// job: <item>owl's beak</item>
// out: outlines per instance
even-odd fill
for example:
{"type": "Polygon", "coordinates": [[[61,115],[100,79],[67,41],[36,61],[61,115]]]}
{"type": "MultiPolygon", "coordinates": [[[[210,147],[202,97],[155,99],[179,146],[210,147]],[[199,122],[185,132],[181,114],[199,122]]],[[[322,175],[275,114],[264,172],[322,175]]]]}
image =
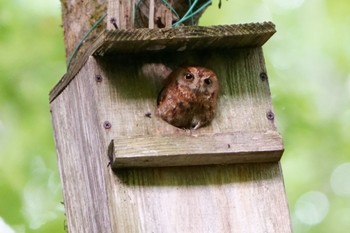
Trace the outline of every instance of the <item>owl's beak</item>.
{"type": "Polygon", "coordinates": [[[205,92],[205,88],[202,86],[200,85],[196,87],[195,92],[197,93],[201,93],[205,92]]]}
{"type": "Polygon", "coordinates": [[[194,90],[195,93],[200,93],[201,91],[201,87],[199,85],[197,86],[196,87],[194,90]]]}

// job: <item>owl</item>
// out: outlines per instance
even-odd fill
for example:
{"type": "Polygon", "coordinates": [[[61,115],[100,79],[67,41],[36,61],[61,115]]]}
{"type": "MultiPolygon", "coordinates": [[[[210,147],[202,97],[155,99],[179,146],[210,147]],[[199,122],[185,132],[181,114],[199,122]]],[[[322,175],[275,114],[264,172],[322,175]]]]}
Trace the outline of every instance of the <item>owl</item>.
{"type": "Polygon", "coordinates": [[[180,67],[173,71],[166,80],[166,84],[159,94],[157,101],[157,105],[156,114],[171,125],[181,128],[194,130],[207,125],[213,120],[216,112],[219,89],[219,83],[216,75],[212,70],[202,67],[180,67]]]}

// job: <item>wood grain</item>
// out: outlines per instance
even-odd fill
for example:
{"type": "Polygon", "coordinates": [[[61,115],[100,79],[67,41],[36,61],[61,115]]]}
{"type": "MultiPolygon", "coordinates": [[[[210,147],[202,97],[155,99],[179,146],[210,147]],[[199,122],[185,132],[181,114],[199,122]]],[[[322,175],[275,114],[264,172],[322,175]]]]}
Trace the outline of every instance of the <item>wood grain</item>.
{"type": "Polygon", "coordinates": [[[95,44],[96,50],[95,54],[100,55],[104,55],[110,53],[118,53],[122,52],[131,53],[153,51],[179,51],[210,48],[210,49],[221,48],[230,48],[257,47],[261,46],[276,32],[274,24],[269,21],[264,23],[256,23],[232,25],[223,25],[203,27],[204,26],[186,26],[175,28],[151,29],[144,28],[129,30],[115,30],[106,32],[103,36],[99,37],[95,44]]]}
{"type": "Polygon", "coordinates": [[[130,29],[134,27],[134,19],[133,17],[135,13],[135,0],[122,1],[110,0],[108,1],[108,5],[107,16],[108,14],[107,30],[112,30],[112,31],[116,30],[115,26],[111,23],[112,18],[114,18],[118,27],[118,29],[130,29]]]}
{"type": "Polygon", "coordinates": [[[145,137],[141,136],[135,137],[126,136],[113,139],[110,146],[112,147],[110,156],[113,168],[137,167],[182,166],[240,163],[257,162],[265,162],[278,161],[282,155],[283,149],[282,138],[276,131],[269,131],[267,132],[251,132],[247,133],[239,132],[235,133],[196,135],[195,131],[191,135],[149,136],[145,137]]]}
{"type": "MultiPolygon", "coordinates": [[[[90,30],[93,24],[103,15],[107,12],[107,0],[95,0],[83,1],[61,0],[62,16],[62,24],[64,32],[64,37],[66,52],[66,56],[67,60],[72,54],[74,49],[79,43],[82,39],[85,33],[90,30]]],[[[90,34],[90,37],[84,42],[87,44],[91,44],[101,32],[103,29],[104,31],[106,27],[103,22],[102,26],[90,34]]]]}
{"type": "Polygon", "coordinates": [[[51,105],[52,120],[55,131],[55,137],[58,163],[63,190],[65,213],[67,217],[67,224],[69,232],[74,233],[82,232],[89,233],[101,232],[108,233],[113,232],[111,228],[111,220],[108,210],[108,194],[105,189],[109,182],[106,179],[108,172],[107,168],[108,160],[105,155],[105,149],[100,146],[104,144],[104,139],[101,133],[98,114],[94,114],[97,110],[96,98],[92,88],[92,80],[83,78],[91,75],[90,69],[82,69],[77,78],[73,80],[64,93],[57,98],[51,105]]]}
{"type": "MultiPolygon", "coordinates": [[[[213,156],[225,156],[223,144],[235,155],[242,155],[249,160],[254,159],[254,152],[265,158],[279,158],[284,147],[275,126],[273,117],[266,116],[273,111],[268,80],[259,78],[266,70],[261,47],[275,31],[274,25],[270,23],[207,27],[183,27],[175,29],[150,30],[146,29],[131,30],[132,25],[126,15],[131,12],[132,1],[125,0],[112,1],[108,2],[108,17],[116,17],[118,25],[122,30],[115,31],[109,22],[107,30],[105,24],[89,38],[74,60],[70,69],[50,94],[50,101],[60,175],[62,182],[68,229],[70,233],[115,232],[242,232],[246,233],[291,232],[291,228],[280,162],[266,163],[144,168],[130,168],[114,170],[109,165],[108,151],[111,140],[115,140],[116,155],[121,151],[133,154],[132,147],[139,152],[153,148],[161,152],[172,151],[176,156],[176,142],[185,146],[179,149],[180,155],[176,163],[195,165],[189,160],[182,161],[186,153],[190,153],[197,158],[206,159],[209,153],[213,156]],[[158,63],[172,68],[185,64],[205,66],[215,71],[220,79],[221,91],[217,115],[210,126],[198,129],[195,138],[189,138],[188,132],[175,128],[153,115],[159,90],[158,80],[147,79],[142,71],[143,66],[158,63]],[[151,118],[145,117],[145,113],[151,113],[151,118]],[[103,127],[108,120],[110,128],[103,127]],[[214,145],[209,139],[218,140],[214,145]]],[[[101,13],[106,5],[106,0],[78,1],[62,1],[65,33],[68,53],[95,20],[90,20],[101,13]]]]}
{"type": "Polygon", "coordinates": [[[291,233],[288,209],[286,202],[281,171],[278,163],[266,163],[264,164],[251,164],[215,166],[179,167],[124,169],[116,171],[116,179],[118,183],[115,189],[113,200],[116,208],[114,221],[115,227],[115,232],[167,232],[171,233],[206,232],[218,233],[227,232],[260,233],[270,232],[291,233]]]}

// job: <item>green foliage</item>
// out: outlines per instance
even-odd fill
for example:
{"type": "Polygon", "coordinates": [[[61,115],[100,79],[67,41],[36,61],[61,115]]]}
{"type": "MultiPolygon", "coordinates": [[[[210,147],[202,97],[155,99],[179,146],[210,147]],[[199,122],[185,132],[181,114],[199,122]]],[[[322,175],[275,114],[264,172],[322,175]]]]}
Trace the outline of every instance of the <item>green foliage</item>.
{"type": "Polygon", "coordinates": [[[58,9],[52,13],[43,10],[39,11],[32,7],[27,8],[25,1],[0,1],[0,72],[1,76],[0,83],[0,146],[1,150],[0,177],[0,217],[14,229],[18,232],[63,232],[63,208],[60,203],[62,196],[58,173],[48,101],[48,93],[65,71],[65,63],[63,41],[58,9]]]}
{"type": "MultiPolygon", "coordinates": [[[[350,172],[349,157],[350,125],[350,49],[349,13],[350,1],[315,0],[288,0],[251,0],[245,1],[233,0],[223,1],[220,10],[216,0],[201,18],[201,25],[229,24],[272,20],[277,26],[277,33],[267,43],[264,48],[270,83],[279,131],[283,134],[286,149],[282,161],[282,165],[293,224],[294,232],[346,232],[350,227],[350,184],[348,178],[350,172]]],[[[60,16],[59,1],[34,0],[29,2],[22,0],[10,1],[0,0],[0,159],[0,227],[2,220],[17,232],[64,232],[62,198],[48,103],[48,93],[65,72],[63,33],[60,27],[60,16]]]]}

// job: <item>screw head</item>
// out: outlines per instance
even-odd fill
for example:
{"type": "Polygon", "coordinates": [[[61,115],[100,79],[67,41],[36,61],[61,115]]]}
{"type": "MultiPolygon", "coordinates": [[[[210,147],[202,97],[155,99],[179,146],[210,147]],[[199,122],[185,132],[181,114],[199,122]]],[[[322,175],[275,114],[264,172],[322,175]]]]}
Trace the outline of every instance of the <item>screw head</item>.
{"type": "Polygon", "coordinates": [[[275,117],[273,112],[272,111],[268,111],[266,114],[267,119],[272,120],[274,120],[274,116],[275,117]]]}
{"type": "Polygon", "coordinates": [[[102,76],[100,75],[96,75],[95,78],[96,82],[102,82],[102,76]]]}
{"type": "Polygon", "coordinates": [[[152,117],[152,113],[150,112],[148,112],[143,115],[146,117],[151,118],[152,117]]]}
{"type": "Polygon", "coordinates": [[[116,18],[112,17],[110,20],[110,23],[116,28],[114,29],[118,29],[117,21],[116,18]]]}
{"type": "Polygon", "coordinates": [[[112,17],[111,19],[110,17],[110,21],[112,24],[116,23],[116,18],[112,17]]]}
{"type": "Polygon", "coordinates": [[[265,72],[261,72],[263,73],[259,73],[261,74],[259,75],[261,80],[264,81],[266,81],[268,78],[267,74],[265,72]]]}
{"type": "Polygon", "coordinates": [[[103,124],[103,127],[106,129],[110,129],[112,125],[111,124],[109,121],[105,121],[103,124]]]}

